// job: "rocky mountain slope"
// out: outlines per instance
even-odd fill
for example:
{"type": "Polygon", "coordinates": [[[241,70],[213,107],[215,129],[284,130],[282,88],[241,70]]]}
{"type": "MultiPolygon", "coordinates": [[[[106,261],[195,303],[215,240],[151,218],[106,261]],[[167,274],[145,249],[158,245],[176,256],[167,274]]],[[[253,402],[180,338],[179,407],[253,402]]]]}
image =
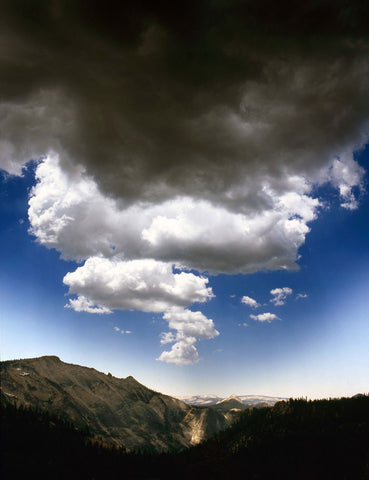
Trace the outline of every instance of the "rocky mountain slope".
{"type": "Polygon", "coordinates": [[[69,420],[79,427],[88,427],[92,435],[102,442],[132,449],[150,448],[156,451],[181,448],[196,444],[225,428],[231,423],[232,417],[221,411],[188,405],[182,401],[150,390],[131,377],[121,379],[99,372],[95,369],[64,363],[58,357],[48,356],[37,358],[1,362],[1,393],[4,400],[19,405],[30,406],[46,410],[69,420]]]}

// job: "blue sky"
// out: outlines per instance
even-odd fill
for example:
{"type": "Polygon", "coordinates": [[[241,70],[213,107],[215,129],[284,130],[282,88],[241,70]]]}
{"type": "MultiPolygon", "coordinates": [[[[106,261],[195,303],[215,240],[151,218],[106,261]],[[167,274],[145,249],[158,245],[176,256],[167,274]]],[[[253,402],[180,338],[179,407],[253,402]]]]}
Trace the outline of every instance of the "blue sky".
{"type": "Polygon", "coordinates": [[[1,333],[1,357],[6,359],[53,354],[65,361],[90,366],[120,377],[132,375],[147,386],[173,395],[212,394],[257,394],[318,397],[349,395],[368,391],[368,297],[369,43],[369,7],[359,0],[352,0],[349,11],[335,1],[297,3],[232,0],[227,2],[189,1],[184,3],[140,2],[54,2],[35,1],[21,7],[11,0],[3,2],[1,20],[0,93],[1,333]]]}
{"type": "MultiPolygon", "coordinates": [[[[54,354],[68,362],[92,366],[120,377],[131,375],[150,387],[175,395],[215,393],[225,396],[232,393],[319,397],[348,395],[367,390],[369,359],[367,348],[369,335],[368,283],[369,261],[369,199],[366,193],[361,195],[359,208],[351,212],[339,207],[339,200],[329,188],[323,189],[320,197],[330,202],[311,225],[311,230],[299,251],[299,271],[262,272],[247,274],[209,276],[215,297],[204,305],[199,305],[206,316],[212,319],[220,335],[211,340],[203,340],[198,345],[200,360],[196,365],[176,366],[155,361],[161,351],[159,340],[165,323],[159,314],[130,311],[116,311],[110,315],[94,315],[65,308],[67,289],[62,283],[63,276],[78,265],[73,262],[61,260],[58,252],[39,245],[29,233],[28,200],[30,189],[35,182],[34,176],[35,164],[30,164],[21,177],[4,175],[1,179],[2,258],[1,281],[2,303],[2,360],[54,354]],[[288,286],[294,292],[287,296],[285,305],[275,306],[271,301],[271,289],[288,286]],[[249,315],[265,311],[275,313],[280,319],[270,323],[253,321],[249,315]],[[263,305],[255,310],[240,302],[245,294],[263,305]],[[114,327],[130,332],[121,334],[114,327]],[[297,298],[297,294],[306,294],[307,298],[297,298]]],[[[357,157],[364,169],[369,165],[368,149],[357,157]]]]}

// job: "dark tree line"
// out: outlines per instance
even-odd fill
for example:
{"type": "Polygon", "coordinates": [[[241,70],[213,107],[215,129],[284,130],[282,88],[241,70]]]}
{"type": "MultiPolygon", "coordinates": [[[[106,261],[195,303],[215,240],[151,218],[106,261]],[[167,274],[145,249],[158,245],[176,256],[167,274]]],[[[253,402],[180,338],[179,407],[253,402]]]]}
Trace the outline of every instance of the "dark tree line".
{"type": "Polygon", "coordinates": [[[253,409],[243,411],[237,423],[230,428],[196,448],[190,450],[182,455],[183,459],[189,466],[190,478],[197,479],[203,478],[204,471],[211,478],[224,478],[267,479],[369,479],[369,396],[359,396],[355,398],[329,400],[309,401],[301,399],[277,403],[273,408],[253,409]]]}
{"type": "Polygon", "coordinates": [[[68,421],[42,411],[19,407],[3,402],[1,410],[1,479],[6,480],[25,478],[52,479],[173,479],[199,480],[214,479],[289,479],[293,480],[332,479],[369,479],[369,397],[363,395],[352,398],[314,401],[301,399],[278,403],[272,408],[245,410],[233,426],[200,445],[180,452],[157,455],[152,454],[149,448],[136,453],[127,453],[124,449],[110,448],[95,441],[88,430],[77,429],[68,421]]]}

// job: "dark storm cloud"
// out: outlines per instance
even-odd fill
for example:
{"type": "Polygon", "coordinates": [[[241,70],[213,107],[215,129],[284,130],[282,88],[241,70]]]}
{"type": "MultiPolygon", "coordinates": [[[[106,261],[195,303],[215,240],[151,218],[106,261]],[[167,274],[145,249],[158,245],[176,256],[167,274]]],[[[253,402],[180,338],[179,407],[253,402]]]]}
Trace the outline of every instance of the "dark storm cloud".
{"type": "Polygon", "coordinates": [[[364,130],[369,105],[368,68],[368,7],[362,2],[316,2],[300,3],[262,1],[232,2],[219,1],[174,3],[170,2],[25,1],[2,1],[0,71],[0,91],[2,103],[1,142],[2,165],[15,172],[18,164],[53,149],[71,162],[84,165],[105,192],[128,201],[141,200],[156,201],[182,194],[205,198],[228,205],[232,209],[263,208],[268,201],[260,191],[260,184],[267,183],[283,190],[283,178],[288,174],[314,176],[332,156],[352,150],[365,141],[364,130]]]}

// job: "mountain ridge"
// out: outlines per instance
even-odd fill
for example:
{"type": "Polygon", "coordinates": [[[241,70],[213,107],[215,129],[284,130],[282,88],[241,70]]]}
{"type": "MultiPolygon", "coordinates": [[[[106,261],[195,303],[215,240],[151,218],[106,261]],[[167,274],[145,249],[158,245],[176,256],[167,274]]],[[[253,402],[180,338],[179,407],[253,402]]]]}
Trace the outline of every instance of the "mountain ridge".
{"type": "Polygon", "coordinates": [[[124,378],[117,378],[110,374],[105,374],[93,368],[63,362],[58,356],[44,356],[35,358],[1,361],[1,389],[3,401],[12,402],[19,405],[35,407],[58,415],[70,421],[78,427],[88,427],[93,435],[100,441],[107,444],[124,447],[129,450],[135,450],[148,447],[154,451],[164,451],[170,449],[181,449],[198,443],[228,426],[234,418],[221,412],[215,412],[187,404],[180,400],[147,388],[131,376],[124,378]]]}
{"type": "Polygon", "coordinates": [[[222,403],[232,401],[236,401],[240,403],[244,403],[242,401],[237,395],[233,394],[228,397],[222,400],[219,400],[217,403],[218,405],[222,403]]]}

